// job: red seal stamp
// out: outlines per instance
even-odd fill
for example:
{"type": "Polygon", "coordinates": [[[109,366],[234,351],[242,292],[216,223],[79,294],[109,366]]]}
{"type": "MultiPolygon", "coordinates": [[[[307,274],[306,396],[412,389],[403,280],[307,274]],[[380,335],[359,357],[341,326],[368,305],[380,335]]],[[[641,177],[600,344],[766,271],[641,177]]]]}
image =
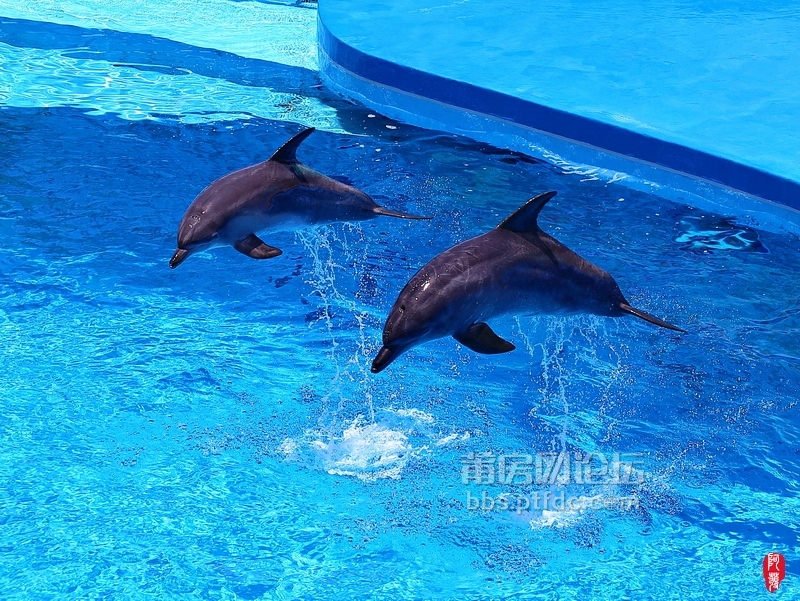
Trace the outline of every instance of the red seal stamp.
{"type": "Polygon", "coordinates": [[[762,569],[765,585],[768,591],[773,592],[777,591],[781,582],[785,577],[786,564],[784,556],[779,553],[768,553],[764,558],[762,564],[762,569]]]}

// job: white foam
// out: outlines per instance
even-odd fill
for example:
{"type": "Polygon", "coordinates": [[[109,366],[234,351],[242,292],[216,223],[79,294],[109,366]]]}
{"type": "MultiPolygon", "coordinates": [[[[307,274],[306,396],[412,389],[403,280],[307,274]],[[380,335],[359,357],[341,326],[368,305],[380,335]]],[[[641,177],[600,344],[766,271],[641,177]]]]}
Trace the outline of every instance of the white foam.
{"type": "MultiPolygon", "coordinates": [[[[590,495],[567,496],[567,503],[559,507],[556,498],[551,498],[548,507],[541,510],[540,514],[530,519],[529,524],[531,529],[556,528],[562,528],[572,526],[581,521],[587,513],[596,513],[600,511],[619,510],[625,510],[628,502],[632,497],[620,497],[613,494],[600,493],[601,494],[590,495]]],[[[527,512],[523,515],[531,515],[532,512],[527,512]]]]}
{"type": "Polygon", "coordinates": [[[435,420],[434,416],[420,410],[411,408],[413,409],[398,409],[394,410],[392,409],[386,410],[396,414],[402,417],[407,417],[419,422],[429,423],[433,423],[435,420]]]}
{"type": "Polygon", "coordinates": [[[406,464],[414,451],[405,432],[393,429],[379,423],[366,423],[363,416],[358,416],[344,431],[342,435],[327,442],[315,440],[311,444],[321,458],[325,469],[329,474],[353,476],[368,481],[385,478],[399,479],[406,464]]]}
{"type": "Polygon", "coordinates": [[[580,511],[556,510],[543,510],[540,517],[531,519],[529,523],[532,530],[548,528],[562,528],[571,526],[581,520],[580,511]]]}
{"type": "Polygon", "coordinates": [[[435,442],[436,446],[443,446],[447,445],[451,443],[469,439],[471,434],[468,432],[464,432],[460,434],[456,432],[440,439],[435,442]]]}
{"type": "Polygon", "coordinates": [[[278,448],[278,451],[289,457],[296,455],[298,449],[298,445],[295,440],[290,438],[286,438],[281,444],[278,448]]]}

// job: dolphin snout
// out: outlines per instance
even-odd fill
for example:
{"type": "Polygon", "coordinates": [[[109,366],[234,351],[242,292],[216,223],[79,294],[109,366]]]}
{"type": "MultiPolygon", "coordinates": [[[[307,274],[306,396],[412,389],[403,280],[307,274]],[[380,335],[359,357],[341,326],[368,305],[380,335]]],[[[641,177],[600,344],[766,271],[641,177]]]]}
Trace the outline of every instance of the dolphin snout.
{"type": "Polygon", "coordinates": [[[372,373],[378,373],[385,369],[387,366],[400,356],[405,349],[404,347],[383,346],[372,363],[371,370],[372,373]]]}
{"type": "Polygon", "coordinates": [[[190,254],[188,250],[178,248],[170,260],[169,264],[170,268],[174,269],[184,261],[190,254]]]}
{"type": "Polygon", "coordinates": [[[377,206],[372,208],[372,212],[378,215],[380,215],[401,218],[405,219],[418,220],[431,220],[431,217],[419,216],[413,215],[396,211],[391,210],[381,206],[377,206]]]}
{"type": "Polygon", "coordinates": [[[626,303],[620,303],[619,308],[625,313],[631,314],[651,323],[667,329],[684,333],[688,333],[684,329],[664,321],[654,316],[639,309],[635,309],[626,303]]]}

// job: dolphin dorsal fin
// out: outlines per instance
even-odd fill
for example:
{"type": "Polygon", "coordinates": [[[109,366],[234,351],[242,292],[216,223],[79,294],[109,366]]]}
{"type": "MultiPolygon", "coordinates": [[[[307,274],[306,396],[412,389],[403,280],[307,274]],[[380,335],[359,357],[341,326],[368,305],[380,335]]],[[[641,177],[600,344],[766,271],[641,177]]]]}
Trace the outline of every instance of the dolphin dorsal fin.
{"type": "Polygon", "coordinates": [[[530,200],[504,220],[497,228],[520,233],[524,232],[535,231],[539,229],[537,221],[540,212],[547,202],[553,198],[557,193],[556,191],[549,191],[538,195],[530,200]]]}
{"type": "Polygon", "coordinates": [[[270,158],[269,160],[287,164],[293,164],[299,162],[296,157],[296,150],[300,145],[309,135],[315,131],[315,128],[311,127],[304,130],[295,135],[281,146],[270,158]]]}

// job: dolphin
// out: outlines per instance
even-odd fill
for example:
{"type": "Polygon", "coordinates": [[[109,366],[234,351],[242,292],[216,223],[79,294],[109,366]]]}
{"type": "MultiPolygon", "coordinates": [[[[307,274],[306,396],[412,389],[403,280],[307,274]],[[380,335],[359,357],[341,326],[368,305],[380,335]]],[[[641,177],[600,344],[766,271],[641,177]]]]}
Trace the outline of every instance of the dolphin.
{"type": "Polygon", "coordinates": [[[681,332],[686,331],[631,306],[611,275],[578,255],[539,228],[538,219],[540,211],[558,192],[550,191],[534,197],[491,231],[463,242],[437,255],[416,273],[400,293],[385,323],[382,346],[371,366],[372,373],[380,372],[407,350],[422,343],[449,335],[476,353],[491,354],[510,352],[516,347],[497,335],[485,321],[491,317],[511,313],[569,314],[584,313],[613,317],[630,314],[662,327],[681,332]]]}
{"type": "Polygon", "coordinates": [[[343,221],[357,221],[371,219],[381,215],[410,219],[429,219],[394,211],[379,206],[364,192],[319,173],[299,162],[296,157],[296,149],[315,129],[307,128],[294,136],[279,148],[268,160],[226,175],[206,187],[187,209],[178,227],[177,248],[169,263],[171,269],[176,267],[192,254],[218,245],[230,245],[243,254],[255,259],[268,259],[281,255],[282,251],[265,243],[257,236],[257,232],[291,229],[298,226],[343,221]]]}

